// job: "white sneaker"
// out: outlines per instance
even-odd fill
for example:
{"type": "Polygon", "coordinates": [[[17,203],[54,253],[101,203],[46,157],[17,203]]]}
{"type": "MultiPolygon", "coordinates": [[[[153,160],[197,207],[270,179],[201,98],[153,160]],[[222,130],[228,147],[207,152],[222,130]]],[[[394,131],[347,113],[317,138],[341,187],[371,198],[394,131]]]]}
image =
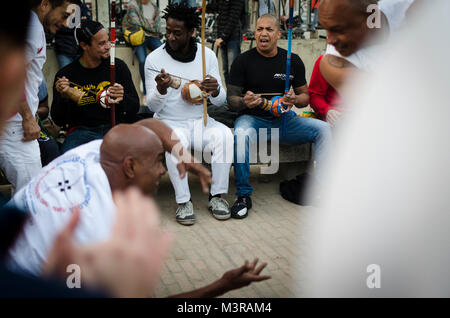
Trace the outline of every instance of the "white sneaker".
{"type": "Polygon", "coordinates": [[[191,225],[195,223],[196,219],[193,209],[193,205],[191,201],[189,201],[183,204],[179,204],[177,209],[176,212],[176,219],[178,223],[185,225],[191,225]]]}
{"type": "Polygon", "coordinates": [[[228,202],[224,199],[220,197],[213,197],[209,202],[208,206],[214,217],[219,220],[224,220],[228,219],[232,216],[231,215],[228,202]]]}

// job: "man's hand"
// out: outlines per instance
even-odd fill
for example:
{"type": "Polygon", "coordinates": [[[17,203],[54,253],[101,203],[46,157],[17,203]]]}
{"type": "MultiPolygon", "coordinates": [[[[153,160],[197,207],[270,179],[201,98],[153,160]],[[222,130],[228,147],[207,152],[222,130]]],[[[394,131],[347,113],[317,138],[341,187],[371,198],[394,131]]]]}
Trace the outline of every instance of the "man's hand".
{"type": "Polygon", "coordinates": [[[124,93],[124,89],[122,85],[118,83],[115,83],[114,86],[110,86],[107,90],[107,96],[109,96],[109,100],[108,100],[110,104],[116,104],[120,103],[123,99],[124,93]]]}
{"type": "Polygon", "coordinates": [[[214,97],[216,97],[219,93],[219,85],[217,79],[210,75],[206,75],[204,80],[200,82],[200,88],[207,93],[214,97]]]}
{"type": "Polygon", "coordinates": [[[160,94],[164,95],[167,94],[167,90],[170,86],[171,85],[173,80],[169,74],[164,71],[166,70],[162,69],[161,68],[161,73],[156,76],[155,79],[155,80],[157,84],[157,88],[160,94]]]}
{"type": "Polygon", "coordinates": [[[24,136],[22,140],[22,141],[26,142],[27,141],[31,141],[39,138],[41,129],[40,128],[35,118],[33,117],[29,119],[27,119],[23,118],[22,122],[22,126],[24,131],[24,136]]]}
{"type": "Polygon", "coordinates": [[[263,100],[260,94],[254,94],[253,92],[249,91],[247,91],[243,99],[245,104],[248,108],[253,108],[257,107],[262,104],[263,100]]]}
{"type": "Polygon", "coordinates": [[[217,40],[216,38],[215,45],[217,47],[221,47],[222,43],[224,42],[222,38],[218,38],[217,40]]]}
{"type": "Polygon", "coordinates": [[[267,262],[262,264],[256,268],[257,262],[258,264],[258,259],[255,259],[251,264],[246,260],[244,265],[238,268],[228,271],[223,275],[221,279],[224,285],[225,292],[247,286],[251,283],[254,282],[266,280],[272,278],[269,276],[260,276],[261,271],[267,266],[267,262]]]}
{"type": "Polygon", "coordinates": [[[285,111],[287,112],[291,110],[291,109],[295,104],[297,100],[296,97],[297,99],[295,92],[291,89],[290,91],[283,96],[283,105],[287,107],[286,108],[285,111]]]}
{"type": "Polygon", "coordinates": [[[149,296],[157,284],[164,260],[168,252],[172,238],[168,233],[161,230],[159,222],[159,211],[153,200],[143,196],[138,189],[132,188],[122,192],[115,192],[113,196],[116,206],[116,220],[110,238],[105,242],[84,246],[76,246],[73,242],[73,236],[80,218],[80,213],[76,207],[67,226],[57,235],[43,270],[45,276],[55,276],[66,277],[66,267],[70,264],[77,264],[81,267],[82,280],[88,286],[94,287],[107,292],[114,297],[145,297],[149,296]]]}
{"type": "Polygon", "coordinates": [[[335,127],[338,123],[342,115],[342,112],[339,111],[334,109],[329,109],[326,116],[326,120],[330,125],[331,127],[335,127]]]}
{"type": "Polygon", "coordinates": [[[212,176],[211,172],[205,167],[201,164],[200,163],[188,162],[182,162],[178,163],[177,168],[180,174],[180,178],[183,179],[187,171],[188,171],[198,176],[200,180],[203,192],[206,194],[209,193],[209,185],[213,183],[212,176]]]}
{"type": "Polygon", "coordinates": [[[63,77],[58,79],[55,84],[55,87],[58,92],[63,96],[65,96],[65,94],[69,88],[70,87],[70,83],[68,79],[64,76],[63,77]]]}

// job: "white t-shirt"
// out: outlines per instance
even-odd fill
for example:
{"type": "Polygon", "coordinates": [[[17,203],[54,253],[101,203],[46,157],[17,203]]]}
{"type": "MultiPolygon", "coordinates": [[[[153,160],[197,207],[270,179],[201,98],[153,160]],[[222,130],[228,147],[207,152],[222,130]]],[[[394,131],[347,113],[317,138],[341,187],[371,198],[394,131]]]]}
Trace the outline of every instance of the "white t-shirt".
{"type": "MultiPolygon", "coordinates": [[[[38,93],[40,85],[43,79],[42,74],[42,69],[46,59],[46,41],[44,29],[38,17],[34,11],[31,11],[30,22],[28,27],[26,43],[26,53],[27,73],[25,85],[25,93],[27,102],[33,115],[36,113],[39,103],[38,93]]],[[[10,118],[9,121],[22,122],[22,116],[18,113],[10,118]]]]}
{"type": "MultiPolygon", "coordinates": [[[[361,48],[350,56],[344,57],[337,51],[333,45],[327,45],[326,54],[334,55],[345,59],[361,70],[372,72],[376,64],[376,60],[382,55],[382,51],[386,47],[386,43],[382,44],[372,44],[361,48]]],[[[385,15],[389,25],[389,30],[390,36],[400,29],[405,18],[405,15],[414,0],[381,0],[378,4],[379,9],[385,15]]]]}
{"type": "MultiPolygon", "coordinates": [[[[161,46],[149,54],[146,59],[145,66],[145,72],[147,96],[147,104],[150,109],[155,112],[155,118],[163,120],[172,120],[181,121],[189,119],[201,119],[203,116],[203,104],[191,104],[184,101],[181,96],[182,86],[186,84],[187,80],[182,79],[181,85],[178,89],[168,88],[166,95],[162,95],[157,91],[155,78],[158,73],[150,69],[159,70],[163,68],[167,72],[173,75],[180,76],[192,80],[202,80],[202,62],[201,45],[197,42],[197,52],[194,60],[186,63],[175,60],[166,52],[165,45],[161,46]]],[[[209,48],[205,48],[205,55],[206,73],[217,79],[220,89],[219,95],[215,97],[209,96],[211,103],[217,106],[223,105],[226,99],[226,92],[222,85],[217,59],[213,51],[209,48]]]]}
{"type": "Polygon", "coordinates": [[[146,4],[142,4],[142,8],[144,17],[150,22],[153,22],[155,19],[156,11],[155,7],[152,3],[151,0],[150,2],[146,4]]]}
{"type": "Polygon", "coordinates": [[[19,208],[29,212],[30,218],[26,223],[23,232],[9,252],[10,260],[9,264],[14,268],[18,267],[38,276],[56,235],[66,226],[72,214],[71,208],[80,206],[80,222],[76,230],[74,239],[78,243],[90,243],[103,240],[108,238],[115,216],[115,208],[108,179],[99,162],[101,140],[96,140],[89,143],[73,149],[53,161],[45,167],[41,171],[29,184],[16,193],[8,204],[13,204],[19,208]]]}

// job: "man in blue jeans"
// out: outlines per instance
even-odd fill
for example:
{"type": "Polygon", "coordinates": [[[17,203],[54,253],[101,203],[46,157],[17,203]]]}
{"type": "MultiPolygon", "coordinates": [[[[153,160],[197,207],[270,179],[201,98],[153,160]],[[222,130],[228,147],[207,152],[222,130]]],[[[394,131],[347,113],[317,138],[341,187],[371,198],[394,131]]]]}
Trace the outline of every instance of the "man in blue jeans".
{"type": "MultiPolygon", "coordinates": [[[[237,189],[237,199],[231,210],[231,216],[235,218],[245,218],[252,205],[251,197],[253,189],[249,182],[250,168],[249,148],[260,138],[260,129],[266,129],[268,139],[277,136],[272,133],[278,133],[279,139],[271,141],[291,145],[310,143],[314,143],[315,153],[315,159],[317,163],[317,177],[320,181],[320,165],[329,150],[331,141],[331,133],[330,126],[325,122],[310,118],[299,117],[292,111],[280,117],[274,116],[270,109],[270,93],[284,95],[287,51],[276,46],[281,34],[278,21],[273,15],[265,14],[258,19],[255,32],[256,47],[244,53],[237,58],[231,67],[230,82],[228,86],[228,102],[231,108],[239,111],[240,115],[234,125],[235,148],[234,155],[235,185],[237,189]],[[286,120],[285,134],[282,128],[284,116],[286,120]],[[261,93],[266,94],[267,100],[261,93]]],[[[283,103],[289,109],[295,106],[300,108],[309,105],[309,97],[304,64],[298,55],[292,54],[290,75],[291,91],[283,97],[283,103]]]]}
{"type": "Polygon", "coordinates": [[[184,2],[185,3],[186,3],[188,7],[196,7],[197,5],[197,1],[195,0],[175,0],[171,1],[172,4],[176,4],[176,3],[180,4],[184,2]]]}

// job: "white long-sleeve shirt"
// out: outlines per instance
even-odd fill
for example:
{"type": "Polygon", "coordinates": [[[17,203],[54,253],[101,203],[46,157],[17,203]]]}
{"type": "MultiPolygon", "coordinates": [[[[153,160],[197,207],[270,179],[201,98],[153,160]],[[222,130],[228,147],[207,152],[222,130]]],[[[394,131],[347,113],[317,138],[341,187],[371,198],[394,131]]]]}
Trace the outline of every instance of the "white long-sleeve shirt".
{"type": "MultiPolygon", "coordinates": [[[[188,81],[183,79],[179,88],[175,89],[169,87],[166,95],[162,95],[157,91],[155,77],[159,74],[155,70],[160,71],[163,67],[166,73],[192,80],[202,80],[202,66],[201,45],[197,42],[197,52],[194,60],[186,63],[175,60],[165,51],[165,45],[161,46],[149,54],[146,59],[145,66],[145,79],[147,95],[146,103],[150,110],[155,111],[155,118],[162,120],[178,120],[182,121],[192,119],[201,119],[203,116],[203,104],[198,104],[193,105],[184,101],[181,96],[181,92],[183,85],[188,81]]],[[[210,75],[217,79],[220,89],[218,96],[209,98],[212,104],[219,106],[223,105],[226,99],[226,92],[223,86],[219,72],[218,61],[213,51],[205,47],[205,54],[206,74],[210,75]]]]}

